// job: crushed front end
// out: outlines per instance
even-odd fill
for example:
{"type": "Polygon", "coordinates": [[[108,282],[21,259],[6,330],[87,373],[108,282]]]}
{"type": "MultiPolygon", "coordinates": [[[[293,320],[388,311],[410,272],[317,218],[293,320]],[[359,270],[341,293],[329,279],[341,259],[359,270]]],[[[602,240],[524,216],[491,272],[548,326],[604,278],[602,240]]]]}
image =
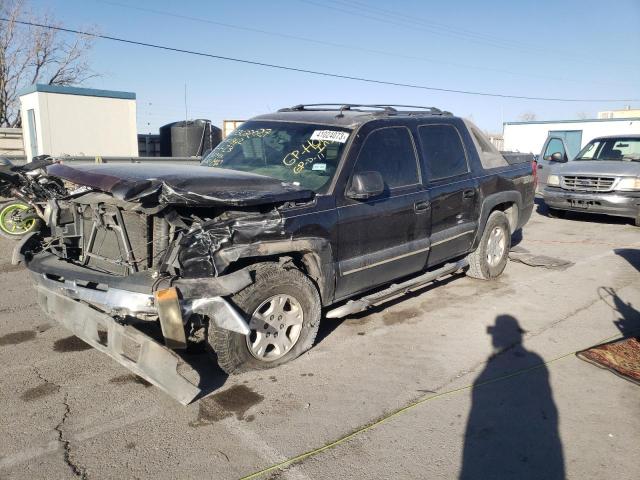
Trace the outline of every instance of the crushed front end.
{"type": "Polygon", "coordinates": [[[210,321],[219,327],[246,335],[249,331],[246,321],[226,298],[253,282],[247,268],[229,268],[229,261],[217,259],[217,252],[225,246],[265,236],[282,237],[282,220],[275,206],[243,206],[235,208],[209,204],[192,197],[190,204],[162,203],[155,197],[132,201],[117,198],[112,194],[91,188],[80,188],[65,198],[49,202],[46,210],[47,228],[23,239],[14,251],[14,263],[24,263],[33,276],[39,302],[43,310],[80,338],[163,390],[183,404],[187,404],[199,394],[198,375],[173,351],[186,349],[188,344],[206,341],[206,330],[210,321]]]}

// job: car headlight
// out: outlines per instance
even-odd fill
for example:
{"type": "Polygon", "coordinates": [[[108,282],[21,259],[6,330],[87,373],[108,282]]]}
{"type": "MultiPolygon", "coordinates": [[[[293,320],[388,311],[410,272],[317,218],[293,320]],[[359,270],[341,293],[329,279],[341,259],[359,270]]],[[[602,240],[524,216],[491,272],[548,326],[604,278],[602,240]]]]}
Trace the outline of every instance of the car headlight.
{"type": "Polygon", "coordinates": [[[616,190],[629,191],[636,191],[640,190],[640,177],[628,177],[620,179],[616,187],[616,190]]]}
{"type": "Polygon", "coordinates": [[[547,181],[547,185],[552,186],[559,186],[560,184],[560,176],[558,175],[552,174],[548,176],[547,181]]]}

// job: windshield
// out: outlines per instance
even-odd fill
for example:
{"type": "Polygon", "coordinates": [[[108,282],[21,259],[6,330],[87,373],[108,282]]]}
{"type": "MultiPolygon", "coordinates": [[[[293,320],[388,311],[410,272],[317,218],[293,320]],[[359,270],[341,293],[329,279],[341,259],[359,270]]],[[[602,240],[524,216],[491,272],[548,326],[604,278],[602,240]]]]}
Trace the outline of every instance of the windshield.
{"type": "Polygon", "coordinates": [[[591,160],[624,161],[640,161],[640,138],[615,138],[609,139],[595,140],[586,145],[574,160],[591,160]]]}
{"type": "Polygon", "coordinates": [[[202,160],[201,165],[218,168],[224,168],[269,176],[320,193],[326,190],[337,168],[340,157],[351,132],[347,129],[310,124],[263,121],[247,121],[235,130],[207,156],[202,160]]]}

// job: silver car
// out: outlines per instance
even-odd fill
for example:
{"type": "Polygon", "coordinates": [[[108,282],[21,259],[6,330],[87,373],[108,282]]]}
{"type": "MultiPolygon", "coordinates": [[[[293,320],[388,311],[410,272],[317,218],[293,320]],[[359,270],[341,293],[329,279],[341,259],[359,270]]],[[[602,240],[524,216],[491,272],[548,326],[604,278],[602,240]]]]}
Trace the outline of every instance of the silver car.
{"type": "Polygon", "coordinates": [[[589,142],[572,161],[555,164],[552,168],[543,191],[544,200],[552,214],[568,210],[604,214],[632,218],[636,226],[640,226],[640,135],[598,137],[589,142]]]}

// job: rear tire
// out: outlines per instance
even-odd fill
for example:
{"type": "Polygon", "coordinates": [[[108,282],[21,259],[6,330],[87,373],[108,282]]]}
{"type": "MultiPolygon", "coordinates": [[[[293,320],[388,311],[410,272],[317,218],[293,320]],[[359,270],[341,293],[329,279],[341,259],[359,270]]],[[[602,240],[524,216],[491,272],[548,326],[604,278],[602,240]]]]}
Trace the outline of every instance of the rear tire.
{"type": "Polygon", "coordinates": [[[511,243],[511,235],[509,221],[506,215],[501,211],[494,211],[490,215],[486,223],[483,234],[477,249],[468,256],[469,267],[466,273],[469,277],[486,280],[496,278],[502,274],[506,266],[511,243]]]}
{"type": "Polygon", "coordinates": [[[297,269],[286,269],[276,263],[257,264],[254,270],[255,282],[229,298],[246,319],[252,332],[247,336],[210,325],[208,339],[217,356],[219,366],[228,374],[251,370],[273,368],[294,359],[312,347],[318,331],[321,317],[321,301],[316,287],[307,276],[297,269]]]}

